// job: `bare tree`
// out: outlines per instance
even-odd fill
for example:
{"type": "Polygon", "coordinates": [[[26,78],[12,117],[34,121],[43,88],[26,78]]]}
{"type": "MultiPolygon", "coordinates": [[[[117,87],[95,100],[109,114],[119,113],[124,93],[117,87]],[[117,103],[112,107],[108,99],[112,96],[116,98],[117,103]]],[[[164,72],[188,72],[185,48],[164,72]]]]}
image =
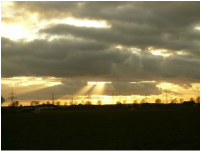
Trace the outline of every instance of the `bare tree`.
{"type": "Polygon", "coordinates": [[[119,101],[117,101],[116,104],[119,105],[122,103],[119,101]]]}
{"type": "Polygon", "coordinates": [[[39,101],[31,101],[30,106],[35,106],[39,105],[39,101]]]}
{"type": "Polygon", "coordinates": [[[199,95],[196,99],[196,103],[200,103],[200,97],[199,95]]]}
{"type": "Polygon", "coordinates": [[[64,106],[67,106],[67,102],[64,102],[64,106]]]}
{"type": "Polygon", "coordinates": [[[83,104],[85,104],[85,101],[83,100],[80,102],[83,104]]]}
{"type": "Polygon", "coordinates": [[[40,104],[40,101],[36,101],[35,104],[38,105],[40,104]]]}
{"type": "Polygon", "coordinates": [[[141,104],[146,103],[146,99],[142,99],[140,103],[141,104]]]}
{"type": "Polygon", "coordinates": [[[99,99],[97,102],[97,105],[101,105],[102,103],[101,99],[100,101],[99,99]]]}
{"type": "Polygon", "coordinates": [[[92,105],[92,102],[91,101],[87,101],[86,100],[85,105],[92,105]]]}
{"type": "Polygon", "coordinates": [[[171,103],[172,104],[174,104],[178,103],[177,98],[176,98],[172,100],[171,103]]]}
{"type": "Polygon", "coordinates": [[[133,104],[138,104],[138,102],[139,101],[135,100],[134,99],[133,104]]]}
{"type": "Polygon", "coordinates": [[[160,104],[161,102],[161,98],[160,100],[159,98],[155,100],[156,105],[157,104],[160,104]]]}
{"type": "Polygon", "coordinates": [[[8,105],[14,107],[18,107],[20,105],[19,102],[20,101],[16,101],[12,102],[8,105]]]}
{"type": "Polygon", "coordinates": [[[69,105],[73,105],[73,101],[71,101],[70,100],[69,105]]]}
{"type": "Polygon", "coordinates": [[[58,102],[54,103],[58,106],[60,106],[60,101],[56,101],[58,102]]]}
{"type": "Polygon", "coordinates": [[[180,104],[181,104],[185,101],[184,100],[183,98],[180,98],[179,102],[180,100],[180,104]]]}
{"type": "Polygon", "coordinates": [[[6,101],[1,94],[1,104],[2,104],[6,101]]]}
{"type": "Polygon", "coordinates": [[[68,103],[71,105],[77,105],[79,103],[76,101],[72,101],[72,100],[68,103]]]}
{"type": "Polygon", "coordinates": [[[76,105],[78,104],[78,101],[74,101],[73,104],[76,105]]]}
{"type": "Polygon", "coordinates": [[[190,101],[194,101],[195,103],[195,99],[194,98],[190,98],[190,101]]]}

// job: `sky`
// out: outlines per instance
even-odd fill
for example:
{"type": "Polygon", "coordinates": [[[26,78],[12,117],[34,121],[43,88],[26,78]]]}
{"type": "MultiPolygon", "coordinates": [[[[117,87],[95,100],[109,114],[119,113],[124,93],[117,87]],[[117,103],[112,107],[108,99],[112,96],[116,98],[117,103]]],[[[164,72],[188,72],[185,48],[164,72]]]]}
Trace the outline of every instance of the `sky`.
{"type": "Polygon", "coordinates": [[[200,1],[184,1],[140,2],[102,1],[98,2],[94,1],[85,2],[73,1],[74,2],[66,1],[14,1],[1,1],[1,94],[6,100],[5,105],[10,104],[9,95],[13,89],[17,100],[24,104],[28,104],[32,101],[37,100],[41,102],[45,102],[52,99],[52,93],[54,93],[54,98],[62,103],[68,102],[73,99],[79,103],[90,99],[94,105],[99,99],[104,104],[116,103],[116,101],[131,103],[135,100],[139,102],[146,97],[148,102],[153,103],[157,98],[161,99],[163,103],[169,103],[173,98],[188,100],[192,97],[195,98],[200,95],[200,1]]]}

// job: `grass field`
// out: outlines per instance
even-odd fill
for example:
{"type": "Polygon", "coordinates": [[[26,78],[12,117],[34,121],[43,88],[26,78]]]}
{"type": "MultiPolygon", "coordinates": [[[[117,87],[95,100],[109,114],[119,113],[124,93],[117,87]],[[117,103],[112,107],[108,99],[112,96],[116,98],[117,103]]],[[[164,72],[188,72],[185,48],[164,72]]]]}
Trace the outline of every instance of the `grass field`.
{"type": "Polygon", "coordinates": [[[136,150],[140,149],[147,150],[156,149],[165,150],[200,150],[200,111],[199,107],[187,107],[189,108],[173,109],[140,109],[132,111],[126,110],[92,110],[88,111],[84,110],[75,111],[63,110],[46,110],[41,113],[23,113],[1,114],[1,144],[2,150],[44,150],[91,150],[89,149],[98,150],[120,150],[136,150]]]}

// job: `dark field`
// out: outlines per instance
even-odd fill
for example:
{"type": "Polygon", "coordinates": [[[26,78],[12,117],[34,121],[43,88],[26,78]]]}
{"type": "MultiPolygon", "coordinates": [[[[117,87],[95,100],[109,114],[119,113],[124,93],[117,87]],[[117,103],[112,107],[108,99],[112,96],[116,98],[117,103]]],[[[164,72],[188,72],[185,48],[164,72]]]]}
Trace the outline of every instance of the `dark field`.
{"type": "Polygon", "coordinates": [[[68,150],[104,150],[108,149],[117,150],[136,150],[140,149],[147,150],[155,149],[166,150],[200,150],[200,111],[199,107],[187,107],[189,108],[171,109],[140,109],[132,111],[126,110],[92,110],[88,111],[84,110],[75,111],[63,110],[46,110],[41,113],[23,113],[1,114],[1,142],[2,150],[19,150],[68,150]]]}

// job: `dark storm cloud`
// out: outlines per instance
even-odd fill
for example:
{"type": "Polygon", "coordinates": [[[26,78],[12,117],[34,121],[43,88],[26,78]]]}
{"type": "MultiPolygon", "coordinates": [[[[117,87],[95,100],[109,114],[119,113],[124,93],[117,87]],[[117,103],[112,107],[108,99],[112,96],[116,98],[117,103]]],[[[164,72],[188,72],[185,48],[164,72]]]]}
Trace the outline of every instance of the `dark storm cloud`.
{"type": "Polygon", "coordinates": [[[45,16],[45,18],[49,19],[52,17],[58,17],[58,14],[63,17],[65,17],[61,14],[74,16],[78,18],[85,18],[103,20],[116,20],[126,22],[138,22],[141,24],[147,23],[159,26],[171,27],[177,25],[176,27],[187,26],[190,24],[199,23],[199,10],[200,12],[199,2],[140,2],[52,2],[41,2],[14,2],[16,7],[26,10],[30,12],[36,12],[45,16]],[[171,25],[170,23],[171,20],[171,25]]]}
{"type": "MultiPolygon", "coordinates": [[[[48,38],[56,35],[69,36],[73,37],[72,39],[62,38],[56,38],[50,41],[46,40],[34,40],[29,42],[17,41],[13,41],[7,38],[1,37],[2,61],[2,77],[23,76],[36,76],[71,77],[76,77],[79,79],[62,79],[62,85],[54,87],[60,89],[57,91],[65,94],[64,90],[68,90],[68,94],[72,94],[79,90],[79,88],[85,86],[87,81],[113,81],[112,85],[116,91],[120,91],[124,94],[136,94],[145,95],[142,93],[153,94],[159,94],[162,92],[155,86],[160,82],[171,82],[183,86],[191,87],[191,82],[199,82],[200,78],[200,34],[198,30],[194,29],[196,26],[200,26],[200,2],[54,2],[14,2],[13,7],[23,11],[14,17],[3,16],[1,21],[9,23],[14,22],[20,18],[25,18],[26,12],[33,13],[38,13],[38,21],[48,21],[52,19],[63,19],[69,17],[73,17],[77,19],[104,20],[110,27],[105,28],[85,27],[81,27],[65,24],[49,24],[49,26],[39,30],[37,34],[46,34],[48,38]],[[166,58],[151,54],[150,49],[151,46],[153,50],[158,49],[166,49],[172,55],[166,58]],[[131,84],[130,81],[147,81],[153,80],[157,83],[143,83],[131,84]],[[114,47],[117,45],[122,45],[123,49],[118,49],[114,47]],[[131,47],[141,51],[133,53],[131,47]],[[180,55],[176,53],[180,51],[185,52],[185,54],[180,55]]],[[[105,90],[110,91],[108,84],[105,90]]]]}
{"type": "Polygon", "coordinates": [[[102,42],[107,42],[111,44],[119,44],[137,47],[143,49],[151,46],[157,49],[167,49],[170,51],[180,51],[180,50],[199,55],[199,32],[194,29],[195,26],[199,26],[200,19],[199,12],[200,11],[199,2],[15,2],[15,6],[26,10],[30,12],[37,12],[43,19],[58,18],[64,18],[70,16],[80,19],[86,19],[105,20],[112,27],[108,29],[87,28],[81,27],[75,27],[67,25],[55,25],[47,29],[41,30],[42,31],[50,34],[63,35],[70,34],[74,36],[92,39],[102,42]]]}
{"type": "MultiPolygon", "coordinates": [[[[137,79],[156,80],[160,80],[164,78],[179,78],[184,77],[199,80],[199,60],[197,59],[177,55],[165,58],[160,56],[156,56],[146,52],[146,53],[137,54],[133,53],[128,49],[117,49],[111,48],[104,44],[101,51],[98,47],[96,50],[96,45],[92,48],[86,49],[88,44],[91,45],[91,41],[76,41],[76,46],[72,45],[72,42],[68,40],[53,40],[50,42],[43,40],[36,40],[28,43],[12,41],[6,38],[2,38],[2,77],[23,76],[44,76],[67,77],[74,77],[78,76],[98,78],[95,80],[107,80],[114,81],[119,79],[124,81],[137,79]]],[[[97,43],[97,47],[101,46],[97,43]]]]}
{"type": "Polygon", "coordinates": [[[21,42],[15,42],[5,38],[2,38],[2,77],[19,76],[24,76],[22,75],[31,76],[54,76],[58,77],[73,76],[102,76],[111,74],[112,70],[112,63],[121,63],[132,53],[127,51],[123,52],[117,49],[107,49],[107,45],[102,45],[94,43],[88,42],[89,45],[94,47],[87,47],[87,41],[83,42],[76,41],[76,45],[71,44],[75,42],[66,40],[53,40],[52,42],[36,40],[28,43],[21,42]],[[102,47],[103,51],[99,51],[101,45],[102,47]],[[9,70],[13,66],[15,70],[9,70]]]}
{"type": "Polygon", "coordinates": [[[183,37],[179,35],[175,36],[176,31],[168,32],[163,31],[159,29],[149,27],[148,25],[129,25],[127,26],[126,24],[120,25],[118,25],[122,27],[115,27],[99,29],[95,28],[79,27],[74,26],[65,24],[59,24],[39,31],[42,33],[46,33],[52,35],[70,35],[87,39],[96,39],[97,41],[115,45],[121,44],[122,45],[130,46],[142,49],[142,50],[147,48],[151,46],[155,48],[156,49],[167,49],[170,51],[181,51],[181,50],[198,55],[199,53],[199,32],[195,32],[193,28],[193,26],[191,30],[195,33],[190,35],[185,36],[183,33],[183,37]],[[191,41],[192,37],[194,36],[195,41],[191,41]]]}
{"type": "Polygon", "coordinates": [[[156,88],[157,83],[138,83],[122,82],[115,82],[111,84],[106,84],[105,93],[109,95],[111,95],[114,91],[115,95],[132,95],[130,94],[135,95],[158,95],[162,93],[162,92],[157,86],[156,88]]]}

